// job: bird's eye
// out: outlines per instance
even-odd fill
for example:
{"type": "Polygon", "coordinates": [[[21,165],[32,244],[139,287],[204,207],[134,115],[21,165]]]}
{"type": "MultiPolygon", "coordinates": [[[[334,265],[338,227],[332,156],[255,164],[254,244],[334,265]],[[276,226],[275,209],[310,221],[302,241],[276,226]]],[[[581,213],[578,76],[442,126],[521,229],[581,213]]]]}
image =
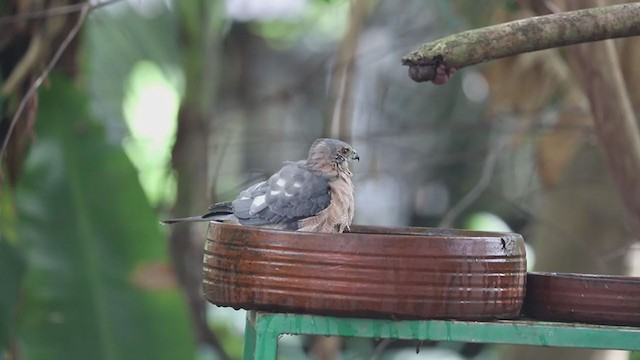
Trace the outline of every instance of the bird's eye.
{"type": "Polygon", "coordinates": [[[343,155],[347,155],[349,153],[349,149],[348,148],[344,148],[344,147],[340,149],[340,154],[343,155]]]}

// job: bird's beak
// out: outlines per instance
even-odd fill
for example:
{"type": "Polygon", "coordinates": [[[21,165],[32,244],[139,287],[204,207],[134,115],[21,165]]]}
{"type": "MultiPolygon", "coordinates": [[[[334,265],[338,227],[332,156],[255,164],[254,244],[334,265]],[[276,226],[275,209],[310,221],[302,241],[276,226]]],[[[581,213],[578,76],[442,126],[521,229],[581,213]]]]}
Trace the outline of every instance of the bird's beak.
{"type": "Polygon", "coordinates": [[[358,154],[354,151],[353,152],[351,156],[352,161],[353,160],[357,160],[359,163],[360,158],[358,154]]]}

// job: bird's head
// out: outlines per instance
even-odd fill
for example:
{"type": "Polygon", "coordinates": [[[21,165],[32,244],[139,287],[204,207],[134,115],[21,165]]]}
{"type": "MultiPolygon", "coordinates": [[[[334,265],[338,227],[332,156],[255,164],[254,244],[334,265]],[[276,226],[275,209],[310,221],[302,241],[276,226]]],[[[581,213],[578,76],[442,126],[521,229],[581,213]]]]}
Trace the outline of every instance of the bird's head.
{"type": "Polygon", "coordinates": [[[314,141],[309,151],[309,160],[316,160],[321,156],[325,161],[327,160],[337,164],[342,164],[348,160],[358,160],[360,159],[354,148],[349,144],[339,140],[327,138],[321,138],[314,141]]]}

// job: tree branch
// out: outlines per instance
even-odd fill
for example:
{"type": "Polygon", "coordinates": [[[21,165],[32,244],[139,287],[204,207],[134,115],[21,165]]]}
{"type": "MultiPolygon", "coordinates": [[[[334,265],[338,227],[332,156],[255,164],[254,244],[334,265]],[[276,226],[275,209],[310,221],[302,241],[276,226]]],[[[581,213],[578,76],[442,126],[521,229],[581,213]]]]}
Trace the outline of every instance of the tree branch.
{"type": "Polygon", "coordinates": [[[108,1],[90,3],[84,2],[74,4],[58,6],[35,11],[33,11],[0,17],[0,25],[4,25],[22,21],[40,19],[49,17],[60,16],[75,13],[82,12],[85,7],[89,5],[89,10],[94,10],[122,0],[106,0],[108,1]]]}
{"type": "Polygon", "coordinates": [[[634,232],[640,235],[640,131],[626,87],[615,45],[611,40],[602,43],[584,44],[570,49],[569,55],[575,58],[578,66],[574,66],[574,70],[582,82],[583,88],[589,100],[597,136],[604,152],[606,158],[606,162],[626,210],[627,217],[634,232]]]}
{"type": "Polygon", "coordinates": [[[20,102],[16,111],[12,118],[8,128],[7,133],[0,147],[0,160],[2,159],[5,152],[15,126],[22,113],[25,109],[30,99],[35,96],[36,92],[53,69],[68,46],[78,33],[88,13],[92,8],[89,3],[83,3],[80,15],[74,26],[62,42],[45,68],[42,72],[31,85],[20,102]]]}
{"type": "Polygon", "coordinates": [[[336,56],[336,60],[333,68],[330,87],[331,103],[329,107],[331,113],[324,125],[323,136],[327,137],[340,138],[348,142],[351,136],[351,131],[353,107],[353,86],[355,73],[356,55],[359,40],[362,30],[364,21],[366,17],[366,12],[369,1],[363,0],[351,0],[350,17],[349,26],[342,40],[336,56]]]}
{"type": "Polygon", "coordinates": [[[640,35],[640,2],[620,5],[593,8],[529,18],[459,33],[425,44],[402,59],[402,64],[409,67],[409,76],[417,82],[434,80],[438,74],[438,68],[443,66],[447,69],[458,69],[490,60],[533,51],[607,39],[640,35]]]}

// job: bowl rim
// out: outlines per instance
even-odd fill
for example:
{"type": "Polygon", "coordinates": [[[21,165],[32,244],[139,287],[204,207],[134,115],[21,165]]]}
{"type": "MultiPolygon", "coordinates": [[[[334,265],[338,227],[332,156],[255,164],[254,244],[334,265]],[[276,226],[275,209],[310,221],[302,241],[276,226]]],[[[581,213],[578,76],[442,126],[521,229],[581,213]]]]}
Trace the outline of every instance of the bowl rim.
{"type": "Polygon", "coordinates": [[[582,273],[560,272],[541,272],[536,271],[532,272],[528,272],[527,276],[542,278],[553,280],[563,280],[575,282],[581,282],[585,281],[594,282],[623,282],[631,284],[640,284],[640,277],[623,275],[582,273]]]}
{"type": "Polygon", "coordinates": [[[370,225],[352,225],[350,230],[343,233],[326,233],[273,229],[268,228],[210,221],[208,232],[213,226],[223,228],[262,232],[268,234],[287,236],[326,236],[328,235],[349,238],[350,237],[360,237],[367,234],[383,237],[416,237],[436,239],[461,240],[469,240],[492,239],[498,240],[503,238],[516,240],[523,239],[522,235],[514,232],[483,231],[462,229],[446,228],[420,227],[382,226],[370,225]],[[363,232],[367,229],[377,229],[381,232],[363,232]],[[364,230],[361,232],[352,230],[364,230]]]}

